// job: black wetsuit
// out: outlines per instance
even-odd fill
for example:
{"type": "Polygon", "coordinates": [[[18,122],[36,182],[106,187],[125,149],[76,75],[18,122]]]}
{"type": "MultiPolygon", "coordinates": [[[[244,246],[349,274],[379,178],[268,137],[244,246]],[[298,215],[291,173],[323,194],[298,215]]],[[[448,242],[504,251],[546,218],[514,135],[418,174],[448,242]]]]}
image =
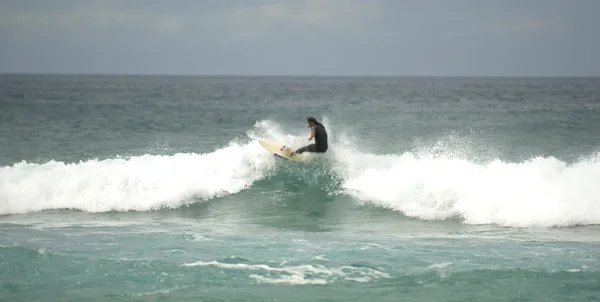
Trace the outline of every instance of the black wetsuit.
{"type": "Polygon", "coordinates": [[[325,153],[328,148],[328,144],[327,133],[325,127],[319,123],[314,126],[310,128],[315,131],[314,139],[315,143],[305,146],[299,149],[294,152],[296,154],[300,154],[304,152],[308,152],[325,153]]]}

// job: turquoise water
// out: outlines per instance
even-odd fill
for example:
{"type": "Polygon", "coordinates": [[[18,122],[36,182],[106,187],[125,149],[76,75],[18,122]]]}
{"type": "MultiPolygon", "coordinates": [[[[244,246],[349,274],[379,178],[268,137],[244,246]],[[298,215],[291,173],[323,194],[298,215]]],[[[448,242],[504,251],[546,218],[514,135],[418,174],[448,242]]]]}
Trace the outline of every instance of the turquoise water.
{"type": "Polygon", "coordinates": [[[600,164],[598,136],[600,129],[600,79],[402,78],[183,77],[2,75],[0,83],[0,301],[541,301],[594,301],[600,299],[600,164]],[[325,155],[309,155],[309,164],[297,164],[277,159],[259,146],[256,139],[267,139],[298,146],[308,143],[305,116],[317,116],[329,130],[330,148],[325,155]]]}

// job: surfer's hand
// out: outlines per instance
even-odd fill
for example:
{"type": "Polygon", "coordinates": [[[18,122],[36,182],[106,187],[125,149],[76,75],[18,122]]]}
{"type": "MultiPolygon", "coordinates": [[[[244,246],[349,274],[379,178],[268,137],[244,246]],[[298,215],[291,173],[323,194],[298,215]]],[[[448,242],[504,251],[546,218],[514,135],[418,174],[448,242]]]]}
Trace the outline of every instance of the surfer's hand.
{"type": "Polygon", "coordinates": [[[308,141],[310,141],[314,138],[310,137],[309,136],[308,141]]]}

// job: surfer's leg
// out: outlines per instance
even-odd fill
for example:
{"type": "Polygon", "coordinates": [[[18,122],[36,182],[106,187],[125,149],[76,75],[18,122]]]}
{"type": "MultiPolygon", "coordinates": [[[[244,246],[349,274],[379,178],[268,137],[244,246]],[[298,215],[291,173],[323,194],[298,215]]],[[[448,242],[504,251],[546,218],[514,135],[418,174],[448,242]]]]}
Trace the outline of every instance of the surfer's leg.
{"type": "Polygon", "coordinates": [[[294,155],[295,154],[300,154],[306,151],[307,150],[307,146],[303,146],[305,147],[302,147],[291,153],[290,156],[294,155]]]}
{"type": "Polygon", "coordinates": [[[300,148],[291,154],[300,154],[304,152],[315,152],[316,150],[316,146],[315,144],[311,144],[300,148]]]}
{"type": "Polygon", "coordinates": [[[326,144],[325,146],[320,146],[319,148],[315,148],[317,149],[313,152],[321,153],[325,153],[327,151],[328,147],[326,144]]]}

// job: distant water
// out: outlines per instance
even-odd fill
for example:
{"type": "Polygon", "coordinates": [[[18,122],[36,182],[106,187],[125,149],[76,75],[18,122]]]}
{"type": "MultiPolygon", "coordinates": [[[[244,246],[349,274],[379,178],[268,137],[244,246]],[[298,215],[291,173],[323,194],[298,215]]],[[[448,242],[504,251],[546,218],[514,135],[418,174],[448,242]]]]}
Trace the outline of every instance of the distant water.
{"type": "Polygon", "coordinates": [[[190,77],[1,75],[0,86],[0,301],[513,301],[600,301],[600,78],[533,79],[466,78],[190,77]],[[318,117],[329,131],[330,149],[325,155],[310,155],[310,164],[296,164],[277,159],[258,146],[257,139],[275,140],[298,147],[307,143],[306,115],[318,117]]]}

